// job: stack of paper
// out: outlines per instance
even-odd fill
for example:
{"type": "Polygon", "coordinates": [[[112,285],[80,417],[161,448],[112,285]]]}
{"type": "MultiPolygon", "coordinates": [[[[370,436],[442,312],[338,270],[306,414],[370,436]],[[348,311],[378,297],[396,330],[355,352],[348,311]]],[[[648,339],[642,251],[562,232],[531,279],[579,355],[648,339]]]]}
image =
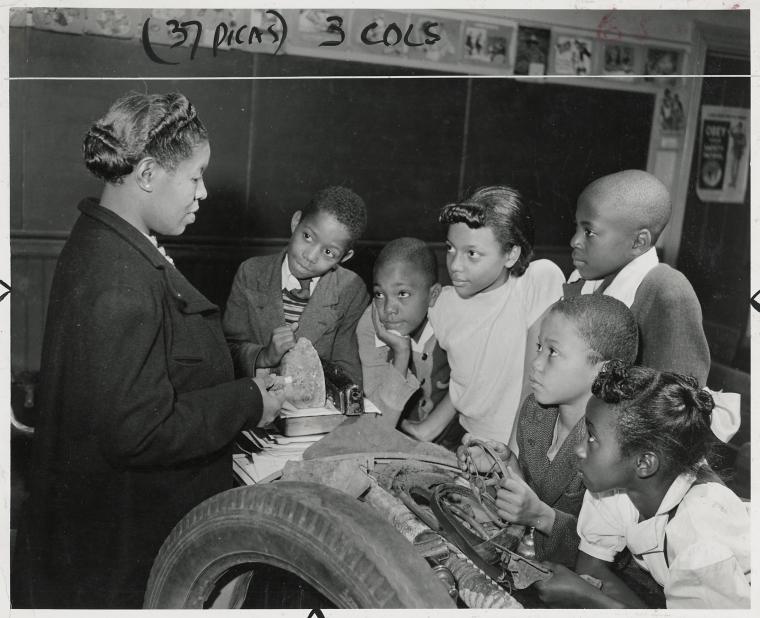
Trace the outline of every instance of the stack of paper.
{"type": "MultiPolygon", "coordinates": [[[[233,465],[234,473],[243,484],[255,484],[281,471],[288,460],[302,461],[303,453],[309,446],[322,438],[328,432],[323,430],[313,431],[306,435],[283,435],[283,431],[272,428],[258,428],[242,432],[236,441],[238,453],[233,456],[233,465]]],[[[338,424],[344,421],[347,417],[338,413],[335,409],[326,407],[320,408],[298,409],[288,405],[281,411],[281,418],[290,419],[292,423],[301,423],[293,426],[306,430],[306,423],[311,423],[312,428],[322,426],[313,422],[314,417],[325,417],[334,418],[338,424]]],[[[365,397],[364,402],[365,413],[377,413],[381,412],[365,397]]],[[[280,424],[280,429],[285,426],[280,424]]]]}
{"type": "Polygon", "coordinates": [[[241,452],[233,455],[233,467],[236,474],[244,484],[257,483],[281,470],[288,460],[301,460],[304,451],[312,444],[322,438],[323,434],[293,437],[286,437],[270,430],[258,429],[243,431],[237,441],[238,448],[241,452]]]}

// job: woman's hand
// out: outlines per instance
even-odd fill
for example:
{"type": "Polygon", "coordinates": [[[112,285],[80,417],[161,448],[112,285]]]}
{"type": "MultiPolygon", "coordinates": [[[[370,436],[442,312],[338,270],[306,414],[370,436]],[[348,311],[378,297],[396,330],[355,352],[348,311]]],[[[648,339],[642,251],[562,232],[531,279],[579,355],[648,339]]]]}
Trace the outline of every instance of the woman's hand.
{"type": "Polygon", "coordinates": [[[549,534],[553,526],[555,515],[554,510],[543,502],[526,482],[508,468],[508,476],[502,479],[496,494],[496,506],[498,514],[507,521],[534,527],[545,534],[549,534]]]}
{"type": "MultiPolygon", "coordinates": [[[[472,434],[467,433],[463,436],[461,445],[457,449],[457,459],[460,469],[465,472],[472,473],[486,473],[492,470],[496,464],[492,456],[488,453],[479,445],[471,445],[473,438],[472,434]]],[[[510,449],[504,444],[499,442],[488,440],[483,442],[493,449],[506,465],[510,455],[510,449]]]]}
{"type": "Polygon", "coordinates": [[[294,334],[297,324],[286,325],[275,328],[272,332],[269,343],[262,349],[258,356],[256,363],[256,367],[274,367],[278,365],[286,352],[295,346],[296,342],[294,334]]]}
{"type": "Polygon", "coordinates": [[[541,565],[552,571],[552,576],[548,579],[534,583],[533,585],[542,601],[550,606],[566,608],[581,607],[587,606],[586,601],[599,593],[597,589],[574,572],[563,565],[544,561],[541,565]]]}
{"type": "Polygon", "coordinates": [[[262,397],[263,408],[261,418],[256,427],[264,427],[272,423],[277,417],[281,410],[285,400],[285,389],[278,386],[274,376],[267,376],[265,377],[256,377],[252,379],[258,387],[262,397]]]}

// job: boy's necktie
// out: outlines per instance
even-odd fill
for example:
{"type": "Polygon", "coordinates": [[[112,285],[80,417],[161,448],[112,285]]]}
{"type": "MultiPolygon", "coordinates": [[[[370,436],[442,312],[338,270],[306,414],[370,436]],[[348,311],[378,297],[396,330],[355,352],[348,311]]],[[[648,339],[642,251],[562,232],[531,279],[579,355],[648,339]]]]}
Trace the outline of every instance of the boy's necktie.
{"type": "Polygon", "coordinates": [[[585,280],[581,278],[571,283],[566,283],[562,285],[563,291],[563,296],[566,298],[582,295],[582,290],[585,280]]]}
{"type": "MultiPolygon", "coordinates": [[[[571,283],[565,283],[562,285],[563,291],[563,297],[567,298],[582,295],[582,291],[586,281],[585,279],[581,278],[571,283]]],[[[609,275],[602,280],[601,284],[597,285],[593,291],[593,294],[602,294],[613,281],[617,273],[613,273],[615,274],[609,275]]]]}
{"type": "Polygon", "coordinates": [[[310,297],[310,278],[305,280],[299,280],[300,289],[294,289],[288,291],[291,294],[296,298],[302,300],[308,300],[310,297]]]}

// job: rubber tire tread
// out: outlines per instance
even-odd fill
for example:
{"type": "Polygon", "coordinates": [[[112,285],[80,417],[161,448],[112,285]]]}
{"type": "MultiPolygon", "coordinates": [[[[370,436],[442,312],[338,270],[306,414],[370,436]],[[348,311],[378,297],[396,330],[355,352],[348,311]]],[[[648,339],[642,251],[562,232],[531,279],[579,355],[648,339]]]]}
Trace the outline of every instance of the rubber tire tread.
{"type": "Polygon", "coordinates": [[[163,544],[154,562],[145,596],[144,608],[201,608],[218,577],[232,567],[253,562],[271,564],[295,573],[329,598],[340,608],[378,609],[387,608],[454,608],[455,604],[426,562],[399,532],[366,504],[343,492],[316,483],[282,481],[273,483],[236,488],[219,494],[200,504],[180,521],[163,544]]]}

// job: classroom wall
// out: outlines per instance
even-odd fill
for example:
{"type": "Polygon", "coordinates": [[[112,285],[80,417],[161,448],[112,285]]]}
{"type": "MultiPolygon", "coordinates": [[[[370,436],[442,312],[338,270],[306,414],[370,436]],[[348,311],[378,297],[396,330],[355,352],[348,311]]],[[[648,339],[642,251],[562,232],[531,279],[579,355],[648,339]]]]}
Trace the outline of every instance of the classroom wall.
{"type": "Polygon", "coordinates": [[[166,241],[180,268],[212,300],[223,305],[237,265],[248,256],[280,251],[287,239],[289,216],[325,184],[347,184],[365,197],[369,210],[369,230],[350,265],[368,281],[374,256],[385,241],[400,235],[415,235],[432,242],[442,258],[442,231],[434,221],[439,207],[480,185],[501,182],[517,185],[534,205],[537,223],[537,256],[553,258],[567,273],[570,269],[568,241],[573,229],[573,211],[576,194],[593,178],[626,167],[647,168],[656,98],[651,89],[608,89],[553,82],[449,78],[444,79],[194,80],[181,79],[212,74],[270,76],[343,75],[420,77],[430,73],[418,69],[228,51],[213,57],[202,48],[193,62],[167,68],[149,62],[137,42],[13,28],[11,35],[11,76],[146,76],[139,81],[53,81],[23,80],[10,82],[11,127],[12,363],[14,370],[38,368],[47,292],[57,255],[77,215],[76,204],[84,195],[99,195],[100,185],[81,164],[81,139],[89,126],[117,96],[129,89],[153,91],[183,90],[197,106],[212,138],[212,162],[206,178],[210,193],[195,224],[180,238],[166,241]]]}
{"type": "MultiPolygon", "coordinates": [[[[677,266],[688,277],[701,301],[705,325],[713,360],[749,371],[748,346],[747,324],[749,319],[750,275],[751,186],[749,180],[744,203],[703,202],[696,193],[696,181],[699,164],[697,151],[692,161],[683,228],[682,242],[677,266]]],[[[750,77],[717,77],[704,81],[700,105],[714,105],[730,107],[750,108],[750,77]]],[[[711,75],[735,76],[750,74],[750,59],[739,59],[717,54],[708,54],[705,70],[711,75]]]]}

